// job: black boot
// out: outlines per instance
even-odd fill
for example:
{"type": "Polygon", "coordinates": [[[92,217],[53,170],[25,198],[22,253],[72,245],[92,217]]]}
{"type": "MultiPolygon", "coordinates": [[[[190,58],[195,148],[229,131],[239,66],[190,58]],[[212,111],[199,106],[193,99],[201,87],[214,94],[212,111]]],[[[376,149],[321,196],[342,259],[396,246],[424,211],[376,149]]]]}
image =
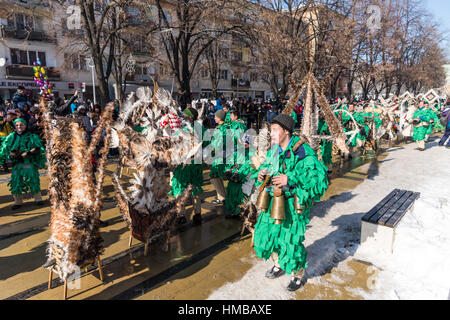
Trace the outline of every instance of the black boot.
{"type": "Polygon", "coordinates": [[[273,279],[277,278],[285,274],[285,271],[275,266],[268,270],[265,275],[267,277],[265,278],[273,279]]]}
{"type": "Polygon", "coordinates": [[[296,277],[292,277],[290,282],[287,287],[288,290],[292,292],[296,291],[301,288],[304,284],[302,280],[300,278],[296,277]]]}
{"type": "Polygon", "coordinates": [[[182,216],[178,218],[176,223],[179,225],[182,225],[187,223],[187,220],[185,216],[182,216]]]}
{"type": "Polygon", "coordinates": [[[193,217],[193,224],[196,225],[201,225],[202,223],[202,219],[201,214],[195,214],[193,217]]]}
{"type": "Polygon", "coordinates": [[[23,206],[21,205],[13,205],[12,208],[12,210],[17,210],[23,206]]]}

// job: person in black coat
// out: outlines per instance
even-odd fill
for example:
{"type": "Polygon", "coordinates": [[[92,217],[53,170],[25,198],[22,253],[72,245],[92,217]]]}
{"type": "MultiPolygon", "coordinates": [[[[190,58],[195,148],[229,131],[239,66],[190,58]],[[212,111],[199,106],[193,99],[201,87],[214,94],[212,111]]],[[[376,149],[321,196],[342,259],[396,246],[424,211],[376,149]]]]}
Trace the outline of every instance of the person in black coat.
{"type": "Polygon", "coordinates": [[[62,116],[67,116],[72,114],[71,107],[70,108],[71,105],[78,97],[79,92],[76,90],[73,97],[72,97],[66,102],[61,98],[57,98],[55,101],[55,105],[51,109],[51,110],[55,115],[62,116]]]}

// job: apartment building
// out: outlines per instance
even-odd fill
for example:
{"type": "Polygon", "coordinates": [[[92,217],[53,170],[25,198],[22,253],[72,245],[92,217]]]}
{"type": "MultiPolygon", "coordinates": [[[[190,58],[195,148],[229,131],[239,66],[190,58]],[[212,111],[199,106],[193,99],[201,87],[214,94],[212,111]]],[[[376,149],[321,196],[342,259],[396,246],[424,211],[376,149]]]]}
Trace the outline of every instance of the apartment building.
{"type": "MultiPolygon", "coordinates": [[[[54,86],[54,92],[61,96],[69,96],[85,82],[86,86],[84,98],[93,99],[93,84],[97,81],[94,69],[89,67],[91,63],[88,54],[83,55],[66,44],[73,34],[80,36],[83,32],[82,28],[74,30],[67,27],[67,4],[75,4],[74,0],[67,0],[66,6],[58,6],[55,1],[40,1],[38,6],[34,0],[2,0],[0,4],[0,58],[4,58],[6,62],[4,66],[0,66],[0,97],[10,98],[20,84],[38,95],[39,87],[33,82],[33,63],[39,58],[48,69],[49,80],[54,86]]],[[[219,76],[215,94],[230,97],[247,97],[267,99],[273,96],[267,77],[259,71],[261,62],[251,54],[251,49],[248,44],[237,36],[230,34],[220,41],[219,47],[221,60],[218,72],[219,76]]],[[[133,62],[133,68],[126,76],[126,95],[140,86],[153,86],[153,78],[162,87],[177,95],[178,89],[169,64],[164,58],[165,52],[161,45],[163,34],[154,34],[155,42],[149,46],[148,39],[138,34],[131,34],[135,45],[132,52],[126,53],[123,58],[133,62]]],[[[213,98],[213,84],[210,78],[209,70],[205,66],[205,61],[200,61],[191,79],[191,89],[193,98],[204,97],[213,98]]],[[[118,96],[113,77],[109,78],[111,100],[118,96]]],[[[169,19],[175,19],[176,15],[171,9],[167,1],[167,15],[169,19]]],[[[146,24],[139,20],[137,12],[135,23],[137,28],[146,28],[146,24]]],[[[147,2],[152,14],[158,11],[147,2]]],[[[130,7],[129,14],[133,14],[134,9],[130,7]]]]}
{"type": "Polygon", "coordinates": [[[43,66],[47,68],[49,81],[54,87],[53,91],[60,96],[68,96],[81,87],[81,83],[86,83],[87,90],[85,94],[86,98],[92,98],[92,76],[86,57],[80,56],[75,57],[63,52],[58,45],[62,35],[57,32],[55,26],[55,13],[51,1],[42,2],[37,6],[34,1],[20,0],[1,0],[0,5],[0,58],[4,59],[5,63],[0,69],[0,96],[5,99],[10,98],[16,90],[17,86],[21,85],[38,96],[40,90],[38,85],[34,83],[33,70],[33,63],[39,58],[43,66]]]}

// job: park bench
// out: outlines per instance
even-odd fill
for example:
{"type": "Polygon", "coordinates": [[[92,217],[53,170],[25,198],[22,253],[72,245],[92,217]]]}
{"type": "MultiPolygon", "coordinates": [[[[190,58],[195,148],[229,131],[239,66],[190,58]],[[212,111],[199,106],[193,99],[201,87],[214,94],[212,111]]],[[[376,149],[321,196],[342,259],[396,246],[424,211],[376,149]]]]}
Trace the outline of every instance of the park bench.
{"type": "Polygon", "coordinates": [[[362,218],[361,235],[361,244],[371,237],[374,237],[378,248],[388,252],[393,253],[393,248],[395,237],[395,230],[403,217],[412,208],[415,201],[420,197],[420,193],[404,190],[395,189],[374,207],[362,218]]]}

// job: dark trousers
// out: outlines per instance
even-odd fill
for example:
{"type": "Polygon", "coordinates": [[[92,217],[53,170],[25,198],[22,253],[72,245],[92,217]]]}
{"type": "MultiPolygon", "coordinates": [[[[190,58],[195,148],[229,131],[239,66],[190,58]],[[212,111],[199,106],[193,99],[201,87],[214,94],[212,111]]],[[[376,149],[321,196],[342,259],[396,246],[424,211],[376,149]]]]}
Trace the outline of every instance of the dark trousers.
{"type": "Polygon", "coordinates": [[[448,127],[447,127],[443,137],[442,138],[439,143],[440,146],[444,145],[447,140],[449,140],[446,146],[449,147],[450,147],[450,139],[449,141],[450,135],[450,128],[448,127]]]}

